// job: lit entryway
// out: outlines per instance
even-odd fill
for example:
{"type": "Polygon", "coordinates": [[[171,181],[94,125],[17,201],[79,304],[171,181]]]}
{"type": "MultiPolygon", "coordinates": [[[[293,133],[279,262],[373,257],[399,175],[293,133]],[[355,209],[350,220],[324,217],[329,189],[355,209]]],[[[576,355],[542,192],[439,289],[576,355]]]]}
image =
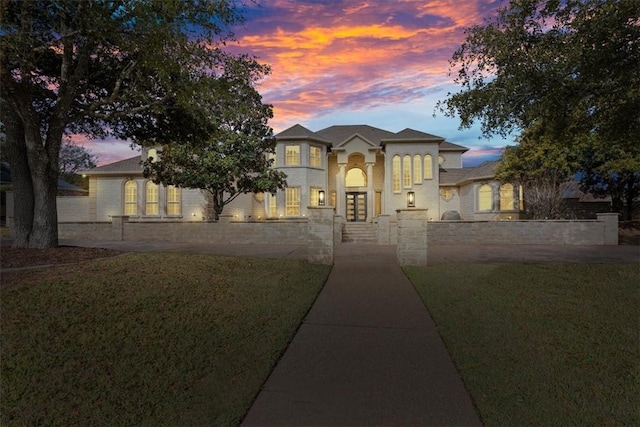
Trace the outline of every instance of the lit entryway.
{"type": "Polygon", "coordinates": [[[362,222],[366,221],[367,215],[367,194],[359,192],[347,192],[346,195],[346,217],[347,221],[352,222],[362,222]]]}

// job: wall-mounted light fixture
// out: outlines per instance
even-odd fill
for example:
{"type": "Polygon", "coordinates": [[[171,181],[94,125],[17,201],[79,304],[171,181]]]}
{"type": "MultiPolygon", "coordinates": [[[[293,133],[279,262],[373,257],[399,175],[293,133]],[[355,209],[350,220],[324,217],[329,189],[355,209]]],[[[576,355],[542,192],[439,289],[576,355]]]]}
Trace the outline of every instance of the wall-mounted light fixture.
{"type": "Polygon", "coordinates": [[[407,207],[415,207],[415,192],[411,191],[410,190],[407,194],[407,207]]]}
{"type": "Polygon", "coordinates": [[[320,190],[318,193],[318,205],[321,206],[325,206],[325,192],[324,190],[320,190]]]}

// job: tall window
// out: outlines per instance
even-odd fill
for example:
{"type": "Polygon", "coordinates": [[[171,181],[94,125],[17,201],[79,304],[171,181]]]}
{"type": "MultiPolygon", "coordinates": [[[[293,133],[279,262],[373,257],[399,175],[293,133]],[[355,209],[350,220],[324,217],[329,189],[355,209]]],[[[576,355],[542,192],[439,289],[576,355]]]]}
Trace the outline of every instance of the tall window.
{"type": "Polygon", "coordinates": [[[124,215],[138,215],[137,200],[137,183],[132,180],[128,180],[125,184],[124,191],[125,189],[125,194],[124,215]]]}
{"type": "Polygon", "coordinates": [[[433,171],[432,173],[433,167],[433,163],[432,156],[428,154],[424,156],[424,179],[432,179],[433,177],[433,171]]]}
{"type": "Polygon", "coordinates": [[[181,215],[181,193],[180,188],[172,185],[167,186],[167,215],[181,215]]]}
{"type": "Polygon", "coordinates": [[[323,189],[320,187],[311,187],[310,190],[310,206],[316,207],[319,206],[319,192],[323,189]]]}
{"type": "Polygon", "coordinates": [[[158,185],[151,181],[147,181],[145,187],[145,204],[146,202],[145,213],[147,215],[158,215],[159,211],[158,206],[159,201],[158,194],[158,185]]]}
{"type": "Polygon", "coordinates": [[[309,163],[311,167],[321,167],[321,155],[322,151],[320,147],[312,146],[310,146],[309,159],[309,163]]]}
{"type": "Polygon", "coordinates": [[[268,216],[271,217],[277,217],[277,195],[275,194],[267,193],[268,197],[268,216]]]}
{"type": "Polygon", "coordinates": [[[403,158],[403,167],[402,169],[403,173],[403,177],[402,179],[404,188],[411,188],[411,156],[407,155],[406,154],[403,158]]]}
{"type": "Polygon", "coordinates": [[[422,159],[420,155],[414,155],[413,162],[413,180],[414,184],[420,184],[422,181],[422,159]]]}
{"type": "Polygon", "coordinates": [[[489,184],[484,184],[479,187],[478,192],[478,211],[491,211],[493,207],[493,195],[492,188],[489,184]]]}
{"type": "Polygon", "coordinates": [[[392,162],[392,168],[393,192],[399,193],[401,190],[401,184],[400,173],[401,165],[400,156],[394,155],[392,162]]]}
{"type": "Polygon", "coordinates": [[[285,155],[285,165],[300,165],[300,145],[287,145],[285,155]]]}
{"type": "Polygon", "coordinates": [[[515,208],[514,203],[514,189],[512,184],[507,183],[500,186],[500,210],[512,210],[515,208]]]}
{"type": "Polygon", "coordinates": [[[287,187],[286,190],[286,216],[300,216],[300,187],[287,187]]]}

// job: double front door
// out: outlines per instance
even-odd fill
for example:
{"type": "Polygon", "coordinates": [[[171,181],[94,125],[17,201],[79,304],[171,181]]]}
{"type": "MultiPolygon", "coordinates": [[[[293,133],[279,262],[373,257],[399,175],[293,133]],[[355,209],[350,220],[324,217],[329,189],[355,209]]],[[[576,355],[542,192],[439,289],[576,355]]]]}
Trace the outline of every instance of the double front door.
{"type": "Polygon", "coordinates": [[[359,192],[347,192],[346,195],[346,217],[347,221],[352,222],[362,222],[366,221],[367,215],[367,194],[359,192]]]}

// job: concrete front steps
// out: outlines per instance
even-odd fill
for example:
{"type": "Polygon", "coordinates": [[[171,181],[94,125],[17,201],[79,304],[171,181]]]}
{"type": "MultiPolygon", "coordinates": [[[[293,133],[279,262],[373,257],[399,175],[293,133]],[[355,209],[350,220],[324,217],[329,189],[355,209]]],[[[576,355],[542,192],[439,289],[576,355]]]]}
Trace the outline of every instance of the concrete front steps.
{"type": "Polygon", "coordinates": [[[377,243],[377,238],[376,231],[372,223],[360,222],[345,222],[343,230],[342,239],[343,243],[351,242],[360,243],[377,243]]]}

